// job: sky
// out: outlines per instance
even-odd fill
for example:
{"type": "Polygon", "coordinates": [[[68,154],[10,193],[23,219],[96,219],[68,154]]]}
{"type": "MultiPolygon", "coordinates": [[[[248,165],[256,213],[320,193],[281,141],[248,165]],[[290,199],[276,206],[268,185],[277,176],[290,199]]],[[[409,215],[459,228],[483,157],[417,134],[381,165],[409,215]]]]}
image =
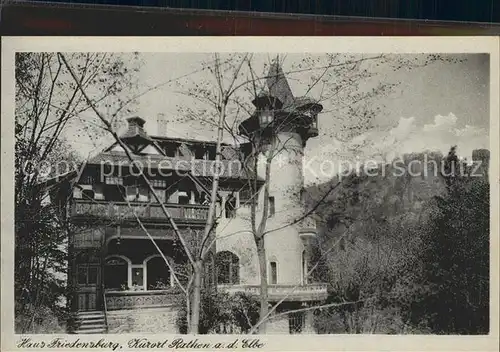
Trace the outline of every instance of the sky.
{"type": "MultiPolygon", "coordinates": [[[[367,159],[380,157],[391,158],[403,153],[436,150],[446,153],[452,145],[457,145],[459,154],[469,159],[473,149],[489,147],[489,57],[483,54],[462,54],[451,57],[458,62],[439,61],[419,68],[396,70],[384,66],[368,65],[367,69],[378,74],[361,85],[361,89],[369,88],[380,83],[398,83],[389,94],[378,98],[373,103],[380,107],[371,127],[347,141],[335,138],[339,121],[344,117],[333,111],[338,102],[331,100],[323,100],[324,111],[319,118],[319,136],[308,141],[304,154],[311,169],[318,169],[325,160],[335,163],[340,160],[367,159]]],[[[195,108],[201,105],[185,94],[187,88],[199,82],[215,83],[209,72],[201,70],[203,62],[211,62],[214,58],[209,54],[186,53],[143,53],[141,57],[140,70],[137,77],[137,87],[138,93],[165,82],[171,82],[141,96],[135,106],[136,114],[146,120],[146,130],[152,135],[163,134],[174,137],[183,137],[199,139],[212,139],[214,134],[196,122],[186,123],[175,122],[181,113],[178,106],[195,108]],[[159,114],[163,114],[161,119],[165,121],[160,127],[157,123],[159,114]]],[[[289,83],[295,96],[308,95],[318,100],[323,91],[318,86],[308,92],[307,82],[311,81],[312,72],[303,72],[290,75],[289,83]]],[[[288,54],[279,55],[285,72],[293,70],[294,65],[307,58],[304,54],[288,54]]],[[[277,56],[273,53],[255,53],[252,58],[255,72],[262,72],[266,63],[277,56]]],[[[304,171],[306,183],[327,181],[329,174],[304,171]]],[[[82,138],[76,142],[81,153],[91,152],[97,145],[82,138]]],[[[97,144],[98,148],[106,146],[109,142],[104,139],[97,144]]],[[[241,96],[250,100],[250,94],[242,91],[241,96]]]]}

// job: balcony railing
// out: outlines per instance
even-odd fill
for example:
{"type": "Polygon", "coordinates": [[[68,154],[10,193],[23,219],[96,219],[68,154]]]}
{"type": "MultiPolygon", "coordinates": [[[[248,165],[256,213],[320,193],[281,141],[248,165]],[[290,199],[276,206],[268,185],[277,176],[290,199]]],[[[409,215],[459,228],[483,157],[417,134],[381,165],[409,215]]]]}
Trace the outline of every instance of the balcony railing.
{"type": "MultiPolygon", "coordinates": [[[[327,285],[323,283],[316,283],[314,284],[310,284],[297,286],[293,285],[268,285],[268,296],[270,300],[280,300],[285,297],[285,301],[316,301],[327,299],[327,285]]],[[[242,292],[251,295],[260,295],[260,285],[218,285],[218,289],[231,293],[242,292]]]]}
{"type": "Polygon", "coordinates": [[[107,311],[123,309],[135,309],[159,307],[171,306],[180,304],[182,300],[178,290],[173,289],[171,290],[145,291],[107,291],[105,295],[107,311]]]}
{"type": "MultiPolygon", "coordinates": [[[[89,201],[76,200],[73,206],[72,216],[80,216],[110,218],[121,220],[135,219],[134,212],[139,218],[156,219],[167,219],[160,205],[156,203],[146,203],[130,202],[130,208],[127,202],[98,201],[94,200],[89,201]]],[[[198,220],[205,221],[208,216],[208,206],[193,204],[175,204],[169,203],[164,205],[170,214],[174,219],[189,220],[198,220]]]]}

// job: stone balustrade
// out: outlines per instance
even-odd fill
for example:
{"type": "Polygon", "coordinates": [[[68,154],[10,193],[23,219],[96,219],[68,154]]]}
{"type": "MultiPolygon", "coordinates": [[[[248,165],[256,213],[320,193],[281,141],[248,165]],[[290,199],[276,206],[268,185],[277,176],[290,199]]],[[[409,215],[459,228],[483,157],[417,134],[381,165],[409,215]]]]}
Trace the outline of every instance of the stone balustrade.
{"type": "MultiPolygon", "coordinates": [[[[317,301],[327,299],[327,284],[321,283],[312,283],[314,284],[298,285],[268,285],[268,298],[275,301],[285,298],[285,301],[317,301]]],[[[218,289],[231,293],[242,292],[251,295],[260,295],[260,285],[218,285],[218,289]]]]}
{"type": "Polygon", "coordinates": [[[178,290],[160,290],[156,291],[108,291],[105,293],[106,305],[107,310],[134,309],[161,307],[166,307],[180,304],[182,298],[180,295],[178,290]]]}

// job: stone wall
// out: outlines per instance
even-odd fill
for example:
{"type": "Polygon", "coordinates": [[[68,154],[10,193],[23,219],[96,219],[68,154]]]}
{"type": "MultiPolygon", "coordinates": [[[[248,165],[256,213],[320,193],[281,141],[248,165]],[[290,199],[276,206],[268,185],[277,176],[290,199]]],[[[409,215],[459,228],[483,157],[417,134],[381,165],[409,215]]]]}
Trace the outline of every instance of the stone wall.
{"type": "Polygon", "coordinates": [[[268,334],[283,334],[288,335],[289,333],[289,324],[287,316],[282,316],[278,318],[273,318],[268,321],[266,328],[268,334]]]}
{"type": "Polygon", "coordinates": [[[178,330],[175,322],[177,314],[177,307],[173,307],[150,308],[137,309],[119,310],[108,311],[107,315],[108,327],[108,333],[112,334],[119,333],[154,333],[177,334],[178,330]]]}

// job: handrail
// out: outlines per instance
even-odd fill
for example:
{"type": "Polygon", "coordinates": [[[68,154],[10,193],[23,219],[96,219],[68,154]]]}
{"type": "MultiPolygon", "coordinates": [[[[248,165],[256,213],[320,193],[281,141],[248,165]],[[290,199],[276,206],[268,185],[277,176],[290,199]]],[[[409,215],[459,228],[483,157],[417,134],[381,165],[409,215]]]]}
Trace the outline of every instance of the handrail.
{"type": "MultiPolygon", "coordinates": [[[[160,206],[160,203],[152,202],[137,202],[115,201],[96,199],[89,200],[85,199],[74,199],[75,203],[86,204],[99,204],[106,205],[110,204],[117,205],[123,205],[128,206],[129,204],[132,206],[144,206],[142,207],[154,206],[152,207],[160,206]]],[[[208,205],[198,204],[190,204],[168,203],[163,203],[166,207],[177,208],[191,208],[208,209],[209,207],[208,205]]]]}
{"type": "Polygon", "coordinates": [[[105,290],[104,285],[101,285],[103,299],[104,317],[105,325],[106,329],[106,333],[108,332],[108,328],[107,311],[106,293],[105,290]]]}
{"type": "MultiPolygon", "coordinates": [[[[292,284],[268,284],[268,288],[274,291],[282,289],[289,289],[296,286],[299,291],[302,290],[310,291],[313,290],[327,290],[327,283],[311,283],[309,284],[305,284],[297,286],[292,284]]],[[[256,289],[260,288],[260,285],[256,284],[218,284],[217,286],[223,289],[244,290],[249,290],[256,289]]]]}
{"type": "MultiPolygon", "coordinates": [[[[133,218],[133,211],[138,212],[138,217],[153,218],[165,218],[164,214],[161,210],[161,206],[159,203],[141,202],[131,202],[130,204],[126,202],[117,202],[102,200],[76,200],[73,204],[72,212],[73,216],[89,214],[106,217],[115,216],[122,218],[133,218]]],[[[172,217],[180,219],[205,220],[208,215],[208,206],[197,204],[164,203],[164,206],[172,210],[172,217]]]]}

